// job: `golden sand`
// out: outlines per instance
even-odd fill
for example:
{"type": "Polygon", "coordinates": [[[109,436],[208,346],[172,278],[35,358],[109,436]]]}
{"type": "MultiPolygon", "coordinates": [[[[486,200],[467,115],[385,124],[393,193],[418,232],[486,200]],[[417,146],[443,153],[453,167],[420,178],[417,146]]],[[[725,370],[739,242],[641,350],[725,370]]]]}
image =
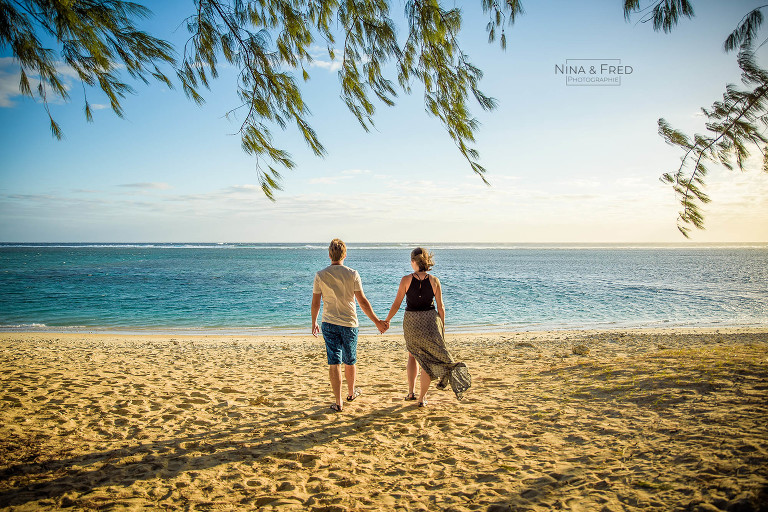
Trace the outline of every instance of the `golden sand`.
{"type": "Polygon", "coordinates": [[[0,508],[7,510],[100,509],[263,510],[428,510],[475,511],[528,510],[665,511],[764,510],[768,501],[768,329],[597,331],[450,335],[447,341],[456,359],[468,363],[474,383],[461,403],[448,391],[431,391],[426,409],[405,401],[405,347],[401,335],[361,336],[358,352],[359,384],[364,394],[337,414],[327,408],[332,401],[322,340],[310,337],[173,336],[25,333],[0,333],[0,508]]]}

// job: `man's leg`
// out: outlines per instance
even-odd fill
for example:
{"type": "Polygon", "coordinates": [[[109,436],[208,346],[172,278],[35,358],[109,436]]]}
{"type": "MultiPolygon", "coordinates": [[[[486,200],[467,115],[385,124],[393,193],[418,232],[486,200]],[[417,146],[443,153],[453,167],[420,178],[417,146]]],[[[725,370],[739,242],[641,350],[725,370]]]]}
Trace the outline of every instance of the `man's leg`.
{"type": "Polygon", "coordinates": [[[341,371],[341,364],[334,364],[329,366],[329,375],[331,384],[335,398],[335,403],[341,407],[342,406],[341,393],[341,378],[342,380],[341,371]]]}
{"type": "Polygon", "coordinates": [[[356,363],[351,365],[345,365],[345,377],[347,382],[348,392],[348,396],[354,396],[354,391],[356,379],[356,363]]]}
{"type": "Polygon", "coordinates": [[[351,327],[345,327],[343,332],[342,359],[345,365],[345,374],[348,390],[348,397],[354,397],[356,378],[356,354],[358,329],[351,327]]]}
{"type": "Polygon", "coordinates": [[[341,391],[341,381],[342,377],[341,373],[342,353],[342,340],[338,332],[339,326],[323,322],[321,326],[326,346],[327,360],[329,367],[329,378],[335,398],[335,404],[342,408],[341,391]]]}

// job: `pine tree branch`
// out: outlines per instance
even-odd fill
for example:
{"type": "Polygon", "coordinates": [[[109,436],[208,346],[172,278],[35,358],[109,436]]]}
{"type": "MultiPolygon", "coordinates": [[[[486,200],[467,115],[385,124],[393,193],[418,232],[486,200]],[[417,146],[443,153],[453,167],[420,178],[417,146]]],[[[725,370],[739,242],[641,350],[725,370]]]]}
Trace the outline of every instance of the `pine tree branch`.
{"type": "MultiPolygon", "coordinates": [[[[364,127],[373,126],[374,105],[370,93],[389,106],[393,104],[398,91],[382,71],[389,58],[400,65],[396,75],[404,92],[410,93],[414,78],[424,82],[426,111],[438,118],[473,170],[486,182],[476,149],[469,147],[478,125],[468,108],[470,90],[483,109],[495,109],[495,102],[477,88],[482,75],[459,46],[460,10],[442,8],[438,0],[407,2],[411,26],[403,50],[397,41],[396,28],[389,16],[390,2],[383,0],[194,0],[197,14],[184,19],[191,35],[183,45],[182,63],[177,64],[169,44],[136,29],[133,22],[152,13],[143,5],[124,0],[0,0],[0,45],[7,45],[21,64],[20,90],[23,95],[38,95],[51,121],[52,134],[60,139],[62,132],[53,119],[47,97],[52,94],[67,100],[69,85],[57,68],[56,51],[42,47],[37,35],[52,36],[61,48],[62,61],[73,68],[81,82],[86,120],[93,121],[87,86],[101,88],[116,115],[123,116],[122,101],[134,88],[121,80],[121,67],[130,77],[148,83],[153,78],[173,88],[173,84],[157,65],[162,62],[172,64],[186,96],[199,104],[205,102],[198,90],[218,77],[217,60],[222,57],[239,69],[237,91],[243,104],[226,112],[226,117],[247,106],[249,110],[239,128],[244,150],[256,157],[259,168],[263,157],[291,169],[290,155],[274,146],[268,124],[274,123],[283,129],[293,120],[314,152],[321,156],[325,151],[305,117],[311,114],[291,71],[301,69],[305,79],[312,56],[307,48],[322,37],[333,60],[333,18],[344,21],[345,36],[342,60],[342,97],[364,127]],[[41,79],[35,94],[28,83],[27,72],[33,72],[41,79]],[[279,32],[274,43],[267,36],[279,32]],[[350,15],[342,20],[342,11],[350,15]]],[[[497,23],[511,23],[523,11],[520,0],[483,0],[483,8],[495,11],[497,23]]],[[[258,174],[266,195],[270,197],[280,173],[269,166],[258,174]]]]}
{"type": "Polygon", "coordinates": [[[12,0],[14,4],[15,4],[24,11],[31,17],[37,21],[41,26],[47,30],[51,30],[50,29],[46,21],[42,18],[41,18],[39,13],[36,13],[26,7],[26,5],[21,3],[17,0],[12,0]]]}
{"type": "MultiPolygon", "coordinates": [[[[695,150],[698,142],[693,146],[694,153],[697,157],[691,175],[684,184],[681,184],[678,177],[676,181],[683,186],[684,194],[681,203],[685,207],[680,217],[682,221],[698,213],[692,207],[692,200],[690,196],[693,189],[693,184],[696,179],[700,177],[700,165],[702,160],[709,151],[721,140],[727,135],[732,136],[731,131],[747,114],[753,106],[763,98],[768,97],[768,87],[760,86],[752,93],[748,102],[735,118],[731,120],[729,124],[719,131],[719,135],[709,141],[707,145],[695,150]]],[[[727,119],[736,107],[737,103],[732,106],[724,117],[727,119]]],[[[690,149],[686,154],[683,160],[683,164],[691,151],[690,149]]],[[[680,169],[677,173],[679,177],[680,169]]],[[[688,236],[684,231],[684,235],[688,236]]],[[[681,170],[683,166],[681,163],[681,170]]]]}

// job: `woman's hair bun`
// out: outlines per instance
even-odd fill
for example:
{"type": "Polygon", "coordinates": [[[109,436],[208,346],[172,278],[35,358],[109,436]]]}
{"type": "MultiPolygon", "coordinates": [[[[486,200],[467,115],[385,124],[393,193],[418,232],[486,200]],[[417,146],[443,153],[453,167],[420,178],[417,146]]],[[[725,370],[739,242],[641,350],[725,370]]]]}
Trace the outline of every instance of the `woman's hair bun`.
{"type": "Polygon", "coordinates": [[[434,265],[433,254],[422,247],[418,247],[411,252],[411,261],[416,262],[418,266],[420,271],[429,271],[434,265]]]}

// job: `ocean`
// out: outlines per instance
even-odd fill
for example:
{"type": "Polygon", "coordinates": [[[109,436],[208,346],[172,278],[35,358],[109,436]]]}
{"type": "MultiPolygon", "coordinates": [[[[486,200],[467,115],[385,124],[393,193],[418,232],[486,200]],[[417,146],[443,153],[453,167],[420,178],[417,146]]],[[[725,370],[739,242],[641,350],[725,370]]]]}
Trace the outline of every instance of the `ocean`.
{"type": "MultiPolygon", "coordinates": [[[[0,330],[79,331],[238,334],[309,334],[313,274],[329,263],[325,244],[12,244],[0,244],[0,330]]],[[[605,328],[734,326],[768,326],[768,244],[701,245],[695,246],[547,244],[426,244],[435,254],[436,265],[432,272],[443,284],[447,332],[605,328]]],[[[365,292],[379,316],[387,315],[401,277],[410,272],[409,255],[414,244],[349,244],[346,265],[359,271],[365,292]]],[[[377,332],[371,322],[358,310],[362,333],[377,332]]],[[[402,308],[391,326],[398,333],[402,317],[402,308]]]]}

